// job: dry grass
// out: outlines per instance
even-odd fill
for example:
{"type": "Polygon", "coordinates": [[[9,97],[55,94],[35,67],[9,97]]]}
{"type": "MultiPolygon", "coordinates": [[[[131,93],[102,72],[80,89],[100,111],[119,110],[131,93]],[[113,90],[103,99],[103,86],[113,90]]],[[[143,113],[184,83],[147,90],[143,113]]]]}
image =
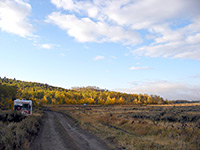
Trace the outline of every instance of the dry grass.
{"type": "Polygon", "coordinates": [[[25,116],[21,114],[18,112],[13,112],[13,110],[9,110],[11,111],[0,111],[0,149],[5,150],[19,150],[24,149],[28,150],[31,142],[37,134],[39,130],[41,122],[41,116],[42,116],[41,112],[36,112],[38,113],[31,115],[33,116],[25,116]]]}
{"type": "Polygon", "coordinates": [[[162,106],[97,106],[72,106],[52,107],[53,110],[62,112],[72,116],[78,121],[80,126],[84,128],[97,135],[109,143],[112,148],[115,149],[141,150],[142,149],[158,149],[187,150],[193,149],[194,150],[200,149],[200,109],[199,105],[181,105],[164,107],[162,106]]]}

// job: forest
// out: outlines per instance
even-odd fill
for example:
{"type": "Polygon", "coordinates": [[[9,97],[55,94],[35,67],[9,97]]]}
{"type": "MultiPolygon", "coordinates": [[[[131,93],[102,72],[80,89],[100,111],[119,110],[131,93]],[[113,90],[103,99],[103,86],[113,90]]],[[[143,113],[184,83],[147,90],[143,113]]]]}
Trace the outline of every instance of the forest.
{"type": "Polygon", "coordinates": [[[13,100],[17,99],[21,99],[23,98],[32,100],[34,106],[37,106],[45,104],[94,104],[105,105],[124,104],[128,105],[133,104],[165,104],[170,102],[165,100],[161,97],[156,95],[140,94],[130,94],[118,92],[111,91],[99,88],[94,86],[84,87],[75,87],[71,89],[67,89],[59,87],[52,86],[47,84],[33,82],[29,82],[13,79],[5,78],[7,77],[1,78],[0,76],[0,109],[8,109],[12,108],[13,100]]]}

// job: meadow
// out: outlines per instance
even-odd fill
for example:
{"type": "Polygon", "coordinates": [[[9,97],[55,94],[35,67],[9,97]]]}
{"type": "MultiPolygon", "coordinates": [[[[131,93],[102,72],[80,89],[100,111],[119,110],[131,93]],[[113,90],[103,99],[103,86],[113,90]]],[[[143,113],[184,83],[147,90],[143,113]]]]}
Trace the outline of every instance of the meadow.
{"type": "Polygon", "coordinates": [[[113,105],[105,106],[89,105],[85,106],[81,105],[69,105],[51,106],[50,109],[56,111],[63,113],[67,117],[71,119],[72,124],[79,126],[85,129],[98,136],[102,139],[107,142],[111,149],[116,149],[139,150],[145,149],[182,150],[196,150],[200,149],[200,104],[198,103],[196,104],[189,104],[155,105],[113,105]]]}

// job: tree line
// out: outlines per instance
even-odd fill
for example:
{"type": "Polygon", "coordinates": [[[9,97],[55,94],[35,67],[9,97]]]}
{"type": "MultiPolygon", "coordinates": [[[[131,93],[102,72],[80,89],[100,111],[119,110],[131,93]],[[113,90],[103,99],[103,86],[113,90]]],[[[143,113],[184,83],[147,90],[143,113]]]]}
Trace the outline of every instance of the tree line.
{"type": "Polygon", "coordinates": [[[103,105],[126,104],[163,104],[168,103],[168,101],[159,96],[155,95],[139,94],[130,94],[118,92],[111,91],[92,86],[86,87],[75,87],[71,89],[66,89],[59,87],[57,87],[46,84],[34,82],[27,82],[19,80],[6,78],[7,77],[1,78],[0,76],[0,108],[5,109],[11,108],[13,104],[13,99],[21,99],[23,98],[33,100],[33,103],[35,106],[43,104],[96,104],[103,105]]]}

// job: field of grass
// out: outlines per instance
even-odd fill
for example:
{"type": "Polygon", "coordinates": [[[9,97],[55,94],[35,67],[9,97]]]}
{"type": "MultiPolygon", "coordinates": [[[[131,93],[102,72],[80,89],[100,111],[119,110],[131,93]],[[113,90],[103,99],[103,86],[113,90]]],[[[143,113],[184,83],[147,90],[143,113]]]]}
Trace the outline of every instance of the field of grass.
{"type": "Polygon", "coordinates": [[[78,125],[92,133],[97,135],[107,142],[111,148],[115,149],[140,150],[144,149],[183,150],[200,150],[200,104],[186,105],[188,104],[180,105],[176,105],[152,106],[116,106],[81,106],[67,105],[57,106],[51,107],[52,110],[61,112],[72,117],[72,119],[77,121],[78,125]]]}
{"type": "Polygon", "coordinates": [[[5,111],[0,110],[0,149],[3,150],[21,150],[25,149],[24,150],[30,149],[30,144],[34,138],[37,134],[39,130],[41,124],[41,120],[42,114],[40,111],[34,112],[32,116],[25,116],[21,114],[18,112],[14,112],[13,110],[9,110],[5,111]]]}

